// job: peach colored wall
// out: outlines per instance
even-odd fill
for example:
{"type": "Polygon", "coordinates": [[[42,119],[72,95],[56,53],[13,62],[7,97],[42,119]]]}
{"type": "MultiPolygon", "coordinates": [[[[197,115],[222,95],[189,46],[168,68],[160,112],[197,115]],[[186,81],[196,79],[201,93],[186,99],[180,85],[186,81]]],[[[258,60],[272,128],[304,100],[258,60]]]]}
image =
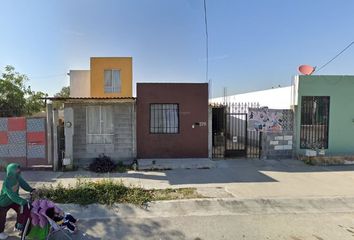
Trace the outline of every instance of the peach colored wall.
{"type": "Polygon", "coordinates": [[[90,63],[90,76],[91,88],[90,92],[92,97],[132,97],[132,57],[92,57],[90,63]],[[121,93],[104,93],[104,70],[109,69],[115,69],[120,70],[121,88],[121,93]]]}

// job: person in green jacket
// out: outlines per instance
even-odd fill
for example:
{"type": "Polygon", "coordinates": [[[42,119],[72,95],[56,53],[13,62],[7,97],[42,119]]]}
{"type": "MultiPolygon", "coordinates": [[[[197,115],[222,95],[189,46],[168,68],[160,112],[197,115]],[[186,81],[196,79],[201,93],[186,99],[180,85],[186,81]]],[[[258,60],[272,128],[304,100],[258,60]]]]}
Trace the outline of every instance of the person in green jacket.
{"type": "Polygon", "coordinates": [[[6,169],[6,176],[4,181],[2,187],[0,195],[0,239],[5,239],[8,237],[6,233],[4,233],[6,218],[7,213],[10,208],[16,211],[17,215],[17,222],[15,226],[16,229],[21,231],[30,215],[30,211],[27,200],[24,199],[19,196],[19,187],[30,193],[35,190],[29,186],[29,185],[21,176],[21,169],[19,164],[15,163],[10,163],[6,169]]]}

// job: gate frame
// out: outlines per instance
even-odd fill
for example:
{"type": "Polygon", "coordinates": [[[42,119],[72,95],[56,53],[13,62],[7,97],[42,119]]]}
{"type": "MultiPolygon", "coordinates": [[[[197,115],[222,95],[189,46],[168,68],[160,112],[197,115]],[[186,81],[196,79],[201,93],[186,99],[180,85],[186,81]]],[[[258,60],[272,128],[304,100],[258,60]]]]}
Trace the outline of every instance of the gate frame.
{"type": "Polygon", "coordinates": [[[246,113],[231,113],[226,111],[224,112],[225,118],[225,129],[226,135],[224,139],[225,148],[224,153],[224,157],[227,158],[246,157],[247,157],[248,143],[248,114],[246,113]],[[233,130],[230,128],[230,124],[231,123],[227,124],[227,118],[231,116],[245,116],[245,120],[244,135],[245,133],[244,140],[244,148],[242,149],[228,149],[228,143],[227,132],[233,130]]]}
{"type": "Polygon", "coordinates": [[[256,132],[255,138],[256,142],[256,146],[250,145],[249,133],[248,126],[248,108],[260,108],[259,103],[246,102],[248,103],[213,102],[214,103],[210,103],[211,111],[211,145],[211,157],[215,159],[219,158],[258,158],[260,159],[262,155],[262,140],[263,134],[259,131],[256,132]],[[226,127],[227,116],[232,115],[246,115],[245,128],[245,148],[246,149],[242,150],[243,154],[238,154],[231,156],[227,156],[226,151],[227,138],[226,133],[227,125],[226,127]],[[220,136],[215,135],[216,132],[214,132],[213,110],[219,108],[224,108],[223,115],[224,119],[222,122],[225,128],[220,136]],[[220,137],[221,135],[223,138],[222,143],[221,140],[217,141],[216,137],[220,137]],[[221,144],[217,144],[218,141],[221,144]]]}

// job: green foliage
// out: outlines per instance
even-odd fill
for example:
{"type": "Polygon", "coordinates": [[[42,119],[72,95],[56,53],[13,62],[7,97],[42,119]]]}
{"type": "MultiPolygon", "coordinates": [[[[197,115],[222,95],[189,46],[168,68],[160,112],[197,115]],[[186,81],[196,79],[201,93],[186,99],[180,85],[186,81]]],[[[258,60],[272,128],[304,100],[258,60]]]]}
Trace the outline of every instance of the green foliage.
{"type": "Polygon", "coordinates": [[[29,81],[27,76],[23,74],[16,72],[14,67],[7,65],[4,69],[0,77],[0,109],[3,109],[0,112],[0,117],[7,117],[18,116],[31,115],[45,109],[44,101],[40,98],[47,96],[45,93],[32,91],[30,87],[25,84],[29,81]]]}
{"type": "Polygon", "coordinates": [[[311,158],[309,157],[305,158],[304,157],[303,161],[305,164],[310,165],[314,165],[314,164],[311,158]]]}
{"type": "Polygon", "coordinates": [[[69,97],[70,95],[70,87],[68,86],[64,86],[66,87],[62,87],[61,91],[58,93],[54,95],[57,97],[69,97]]]}
{"type": "MultiPolygon", "coordinates": [[[[65,98],[70,96],[70,87],[68,86],[64,86],[66,87],[62,87],[62,88],[59,92],[54,95],[54,97],[61,97],[65,98]]],[[[63,101],[55,101],[53,104],[53,108],[58,109],[63,109],[64,107],[63,101]]]]}
{"type": "Polygon", "coordinates": [[[26,101],[26,110],[25,114],[30,116],[31,115],[34,113],[37,113],[44,110],[45,106],[44,100],[42,99],[48,95],[42,92],[37,92],[31,91],[31,92],[27,98],[26,101]]]}
{"type": "Polygon", "coordinates": [[[46,198],[58,203],[72,203],[76,204],[85,205],[95,203],[110,205],[114,203],[130,203],[134,204],[141,205],[152,200],[151,198],[151,194],[145,190],[141,188],[129,188],[125,186],[120,182],[115,182],[111,180],[103,180],[95,182],[93,181],[88,181],[78,180],[75,186],[64,187],[60,184],[55,187],[51,186],[42,188],[38,190],[38,198],[46,198]]]}
{"type": "Polygon", "coordinates": [[[116,172],[123,173],[129,171],[127,170],[131,170],[131,166],[127,165],[126,165],[121,161],[119,161],[116,166],[115,169],[116,172]]]}
{"type": "Polygon", "coordinates": [[[54,187],[51,185],[48,187],[43,186],[42,188],[38,189],[36,198],[44,198],[49,199],[57,203],[71,203],[75,204],[86,205],[95,203],[109,205],[116,203],[129,203],[137,205],[143,205],[151,201],[160,200],[187,199],[185,198],[201,198],[202,196],[198,194],[194,188],[169,189],[159,190],[156,189],[148,190],[138,187],[127,187],[121,182],[117,182],[109,179],[97,181],[86,181],[78,178],[76,185],[65,187],[60,184],[54,187]]]}
{"type": "Polygon", "coordinates": [[[197,192],[195,188],[179,188],[177,189],[163,189],[156,191],[154,191],[152,192],[154,201],[155,200],[169,200],[186,199],[203,198],[203,196],[198,193],[197,192]]]}

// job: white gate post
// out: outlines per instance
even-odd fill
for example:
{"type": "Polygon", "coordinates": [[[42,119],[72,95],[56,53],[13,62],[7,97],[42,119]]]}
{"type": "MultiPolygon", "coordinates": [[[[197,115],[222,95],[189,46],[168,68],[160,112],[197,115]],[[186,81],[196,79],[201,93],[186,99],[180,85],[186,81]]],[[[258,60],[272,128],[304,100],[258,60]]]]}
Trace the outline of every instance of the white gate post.
{"type": "Polygon", "coordinates": [[[65,167],[68,169],[73,170],[74,166],[73,151],[73,145],[74,125],[74,115],[73,108],[69,107],[65,107],[64,110],[64,118],[65,146],[65,158],[69,160],[70,162],[65,167]]]}
{"type": "Polygon", "coordinates": [[[47,130],[47,154],[48,164],[53,164],[53,147],[52,142],[53,138],[52,134],[53,114],[53,110],[52,103],[47,103],[46,108],[46,112],[47,116],[46,120],[47,122],[46,126],[47,130]]]}

